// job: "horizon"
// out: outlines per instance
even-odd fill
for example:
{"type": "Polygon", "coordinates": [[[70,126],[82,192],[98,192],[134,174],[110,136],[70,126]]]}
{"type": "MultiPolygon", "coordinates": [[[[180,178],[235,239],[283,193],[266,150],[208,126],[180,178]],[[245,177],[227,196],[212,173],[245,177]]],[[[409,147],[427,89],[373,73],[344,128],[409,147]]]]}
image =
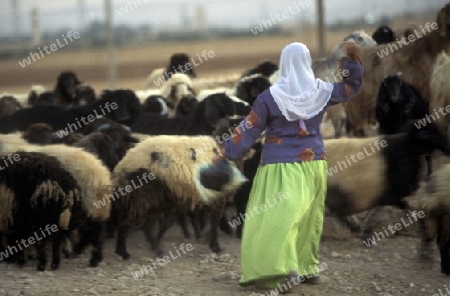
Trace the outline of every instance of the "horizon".
{"type": "MultiPolygon", "coordinates": [[[[142,25],[150,25],[157,28],[178,29],[191,25],[194,18],[196,8],[200,6],[204,7],[206,27],[237,29],[253,28],[264,20],[268,20],[277,13],[288,10],[289,6],[299,5],[302,9],[298,14],[289,16],[289,21],[315,21],[315,0],[311,0],[313,5],[306,6],[307,0],[279,0],[275,3],[271,3],[267,0],[239,0],[239,2],[220,0],[113,0],[113,20],[116,25],[127,25],[135,27],[142,25]],[[121,15],[118,11],[128,6],[128,12],[121,15]]],[[[55,0],[20,0],[19,35],[23,36],[31,34],[31,10],[35,7],[39,8],[40,19],[42,32],[56,32],[63,29],[82,30],[88,24],[94,21],[102,21],[104,17],[103,0],[77,0],[71,0],[63,2],[55,0]],[[82,14],[76,5],[80,2],[85,2],[85,9],[82,14]]],[[[447,1],[441,0],[427,1],[411,0],[402,0],[393,7],[390,0],[325,0],[325,20],[327,25],[344,20],[351,20],[365,17],[377,19],[383,16],[391,17],[397,14],[434,10],[438,11],[447,1]],[[390,7],[386,13],[386,6],[390,7]]],[[[3,21],[0,27],[0,37],[15,37],[15,19],[10,2],[4,0],[0,7],[0,16],[3,21]]]]}

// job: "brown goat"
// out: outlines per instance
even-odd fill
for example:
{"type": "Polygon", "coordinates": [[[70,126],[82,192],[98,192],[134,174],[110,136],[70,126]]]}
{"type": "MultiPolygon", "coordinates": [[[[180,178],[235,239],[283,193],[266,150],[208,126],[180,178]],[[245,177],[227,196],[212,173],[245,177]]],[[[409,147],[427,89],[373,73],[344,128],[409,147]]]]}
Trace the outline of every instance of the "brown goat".
{"type": "Polygon", "coordinates": [[[360,93],[354,98],[345,104],[346,111],[355,136],[365,136],[364,126],[375,118],[375,112],[376,100],[379,86],[386,75],[392,75],[400,71],[403,73],[404,81],[413,85],[425,98],[429,99],[430,95],[429,83],[433,67],[438,54],[443,50],[447,49],[449,45],[450,35],[450,2],[438,12],[436,20],[438,28],[424,35],[420,30],[416,30],[422,37],[408,44],[399,46],[398,41],[387,44],[371,47],[361,48],[361,53],[365,70],[365,75],[360,93]],[[381,52],[391,49],[391,52],[383,57],[381,52]]]}

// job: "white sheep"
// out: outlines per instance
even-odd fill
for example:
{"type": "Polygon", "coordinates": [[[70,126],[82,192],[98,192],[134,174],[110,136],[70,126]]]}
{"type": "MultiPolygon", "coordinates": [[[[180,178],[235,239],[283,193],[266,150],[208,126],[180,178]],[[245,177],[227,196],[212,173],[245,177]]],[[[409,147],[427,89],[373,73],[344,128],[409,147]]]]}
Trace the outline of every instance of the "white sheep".
{"type": "Polygon", "coordinates": [[[450,113],[450,84],[448,81],[448,77],[450,73],[450,57],[444,50],[437,56],[430,79],[430,93],[429,104],[430,120],[434,120],[442,132],[445,133],[450,122],[449,116],[444,116],[450,113]]]}
{"type": "Polygon", "coordinates": [[[120,255],[125,259],[129,258],[126,248],[126,239],[128,230],[131,225],[141,225],[145,223],[146,234],[154,250],[160,254],[159,246],[159,239],[154,238],[152,232],[156,218],[154,214],[186,213],[200,207],[208,206],[211,211],[212,235],[210,242],[211,249],[216,252],[221,251],[217,239],[217,229],[220,218],[223,214],[225,204],[228,199],[226,196],[231,194],[246,180],[234,165],[229,166],[229,178],[225,180],[212,180],[201,173],[201,171],[211,165],[213,158],[218,155],[219,147],[212,137],[206,136],[150,136],[127,153],[114,170],[114,182],[119,189],[133,185],[133,189],[125,195],[114,200],[114,207],[118,209],[120,219],[119,224],[119,230],[116,248],[116,253],[120,255]],[[216,185],[220,184],[221,189],[211,187],[212,182],[216,185]],[[150,174],[154,178],[149,178],[150,174]]]}

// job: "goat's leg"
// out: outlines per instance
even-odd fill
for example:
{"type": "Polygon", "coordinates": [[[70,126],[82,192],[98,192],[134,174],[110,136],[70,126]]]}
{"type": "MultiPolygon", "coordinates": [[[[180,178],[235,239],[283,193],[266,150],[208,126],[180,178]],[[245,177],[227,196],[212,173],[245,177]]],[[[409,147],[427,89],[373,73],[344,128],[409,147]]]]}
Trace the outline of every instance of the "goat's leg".
{"type": "Polygon", "coordinates": [[[189,213],[188,216],[190,216],[192,226],[194,230],[196,240],[198,241],[201,237],[201,232],[199,223],[200,219],[200,212],[198,209],[194,209],[193,212],[189,213]]]}
{"type": "MultiPolygon", "coordinates": [[[[164,225],[160,225],[160,228],[157,236],[155,238],[154,231],[156,223],[156,219],[153,214],[152,216],[151,213],[147,218],[146,223],[145,221],[144,229],[147,240],[150,244],[151,248],[159,258],[163,253],[163,252],[159,247],[160,241],[168,228],[164,225]]],[[[162,218],[165,220],[165,217],[162,218]]]]}
{"type": "Polygon", "coordinates": [[[229,226],[228,220],[226,216],[226,213],[224,213],[220,219],[219,222],[220,230],[221,230],[225,233],[229,235],[233,235],[233,230],[230,225],[229,226]]]}
{"type": "Polygon", "coordinates": [[[93,248],[90,260],[90,267],[97,267],[99,262],[101,262],[103,258],[103,223],[99,221],[91,221],[90,226],[91,241],[92,243],[93,248]]]}
{"type": "Polygon", "coordinates": [[[184,238],[190,238],[190,235],[187,224],[187,218],[186,214],[182,213],[178,213],[180,214],[177,214],[178,222],[182,230],[184,238]]]}
{"type": "Polygon", "coordinates": [[[211,229],[209,245],[212,251],[218,254],[221,250],[218,240],[218,234],[220,217],[221,217],[220,213],[213,211],[212,211],[210,215],[211,225],[211,229]]]}
{"type": "Polygon", "coordinates": [[[57,270],[59,266],[61,261],[61,246],[67,235],[68,230],[63,230],[61,234],[56,233],[55,235],[54,233],[54,240],[52,243],[52,259],[51,268],[55,270],[56,268],[57,270]]]}
{"type": "Polygon", "coordinates": [[[441,267],[441,273],[448,275],[450,274],[450,239],[447,239],[440,247],[441,267]]]}
{"type": "Polygon", "coordinates": [[[45,239],[43,239],[36,242],[37,257],[38,261],[37,270],[40,271],[44,271],[46,266],[47,261],[46,254],[46,243],[45,239]]]}
{"type": "Polygon", "coordinates": [[[420,219],[419,222],[420,229],[421,235],[420,256],[421,260],[430,262],[432,260],[431,253],[431,244],[433,240],[433,239],[428,237],[426,230],[425,221],[424,219],[420,219]]]}
{"type": "Polygon", "coordinates": [[[130,254],[127,251],[126,246],[126,242],[128,233],[130,226],[127,224],[120,224],[118,228],[118,232],[117,236],[116,247],[115,253],[121,256],[122,256],[123,260],[127,260],[130,258],[130,254]]]}

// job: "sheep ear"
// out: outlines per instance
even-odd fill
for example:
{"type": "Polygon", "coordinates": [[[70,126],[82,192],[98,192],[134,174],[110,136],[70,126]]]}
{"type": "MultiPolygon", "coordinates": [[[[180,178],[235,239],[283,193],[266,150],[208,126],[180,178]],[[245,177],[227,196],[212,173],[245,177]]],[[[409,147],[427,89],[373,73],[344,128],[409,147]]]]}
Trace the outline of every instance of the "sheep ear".
{"type": "Polygon", "coordinates": [[[122,127],[127,131],[131,133],[131,131],[132,133],[131,128],[126,125],[122,124],[122,127]]]}
{"type": "Polygon", "coordinates": [[[108,123],[104,124],[97,128],[97,131],[101,132],[102,131],[107,129],[111,127],[112,126],[108,123]]]}

